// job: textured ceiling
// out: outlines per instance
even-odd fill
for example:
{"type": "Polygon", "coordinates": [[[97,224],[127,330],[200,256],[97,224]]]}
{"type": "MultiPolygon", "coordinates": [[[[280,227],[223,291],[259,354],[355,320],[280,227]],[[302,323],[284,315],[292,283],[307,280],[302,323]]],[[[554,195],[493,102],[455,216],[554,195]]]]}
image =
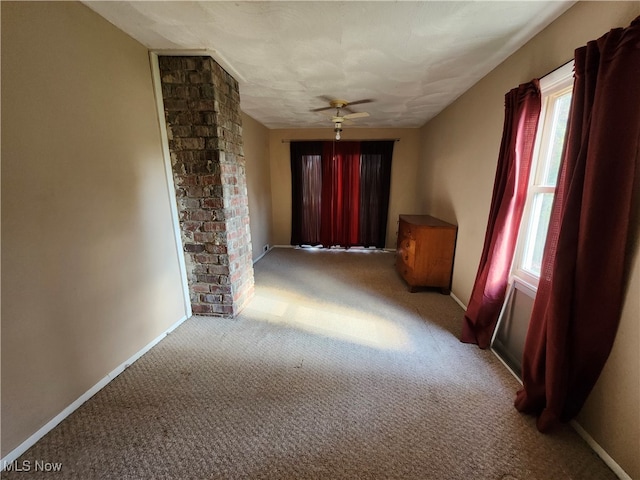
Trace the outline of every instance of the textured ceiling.
{"type": "Polygon", "coordinates": [[[374,102],[353,107],[353,111],[368,111],[371,117],[354,120],[357,126],[380,127],[418,127],[437,114],[574,3],[561,1],[391,2],[223,2],[214,1],[150,2],[88,1],[86,5],[153,51],[206,51],[239,81],[242,110],[269,128],[321,127],[331,125],[327,116],[309,111],[328,105],[322,97],[340,98],[352,101],[371,98],[374,102]]]}

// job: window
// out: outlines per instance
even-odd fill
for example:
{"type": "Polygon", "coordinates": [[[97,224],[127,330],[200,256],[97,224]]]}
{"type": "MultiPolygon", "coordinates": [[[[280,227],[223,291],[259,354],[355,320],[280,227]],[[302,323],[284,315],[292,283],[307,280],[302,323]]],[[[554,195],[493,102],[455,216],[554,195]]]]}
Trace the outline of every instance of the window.
{"type": "Polygon", "coordinates": [[[556,185],[567,125],[573,86],[573,62],[571,62],[541,79],[542,106],[527,197],[514,262],[514,275],[531,286],[536,287],[539,280],[544,247],[556,185]]]}

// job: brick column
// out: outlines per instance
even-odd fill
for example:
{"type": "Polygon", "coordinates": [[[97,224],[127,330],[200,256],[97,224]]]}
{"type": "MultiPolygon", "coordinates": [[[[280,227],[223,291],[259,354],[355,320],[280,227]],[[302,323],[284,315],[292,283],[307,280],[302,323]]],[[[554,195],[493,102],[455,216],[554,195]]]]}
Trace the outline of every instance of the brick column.
{"type": "Polygon", "coordinates": [[[253,294],[253,269],[241,120],[238,83],[210,57],[159,57],[159,63],[170,152],[193,314],[236,316],[253,294]]]}

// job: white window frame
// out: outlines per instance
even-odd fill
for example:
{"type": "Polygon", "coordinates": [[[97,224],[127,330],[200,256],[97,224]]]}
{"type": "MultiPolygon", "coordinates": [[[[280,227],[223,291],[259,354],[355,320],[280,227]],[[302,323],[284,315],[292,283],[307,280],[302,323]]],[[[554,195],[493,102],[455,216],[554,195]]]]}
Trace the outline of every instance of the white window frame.
{"type": "Polygon", "coordinates": [[[524,259],[528,233],[537,231],[539,218],[535,218],[532,214],[534,210],[534,197],[540,193],[555,193],[556,187],[544,185],[541,180],[545,178],[543,169],[549,165],[545,161],[550,145],[550,139],[553,128],[555,110],[554,107],[556,99],[573,89],[573,60],[540,79],[540,85],[542,105],[532,159],[531,171],[525,206],[521,223],[519,229],[518,239],[512,267],[512,282],[515,278],[521,283],[527,286],[531,293],[536,293],[539,280],[539,276],[522,268],[524,259]]]}

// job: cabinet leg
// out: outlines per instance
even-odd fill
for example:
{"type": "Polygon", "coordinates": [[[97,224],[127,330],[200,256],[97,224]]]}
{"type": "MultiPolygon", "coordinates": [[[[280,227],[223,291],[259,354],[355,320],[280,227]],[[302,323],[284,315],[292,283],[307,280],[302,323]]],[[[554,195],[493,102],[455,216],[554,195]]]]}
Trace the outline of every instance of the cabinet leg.
{"type": "Polygon", "coordinates": [[[408,289],[409,292],[411,293],[415,293],[417,291],[417,287],[413,286],[409,286],[408,289]]]}
{"type": "Polygon", "coordinates": [[[448,288],[441,288],[441,294],[446,295],[450,295],[450,289],[448,288]]]}

